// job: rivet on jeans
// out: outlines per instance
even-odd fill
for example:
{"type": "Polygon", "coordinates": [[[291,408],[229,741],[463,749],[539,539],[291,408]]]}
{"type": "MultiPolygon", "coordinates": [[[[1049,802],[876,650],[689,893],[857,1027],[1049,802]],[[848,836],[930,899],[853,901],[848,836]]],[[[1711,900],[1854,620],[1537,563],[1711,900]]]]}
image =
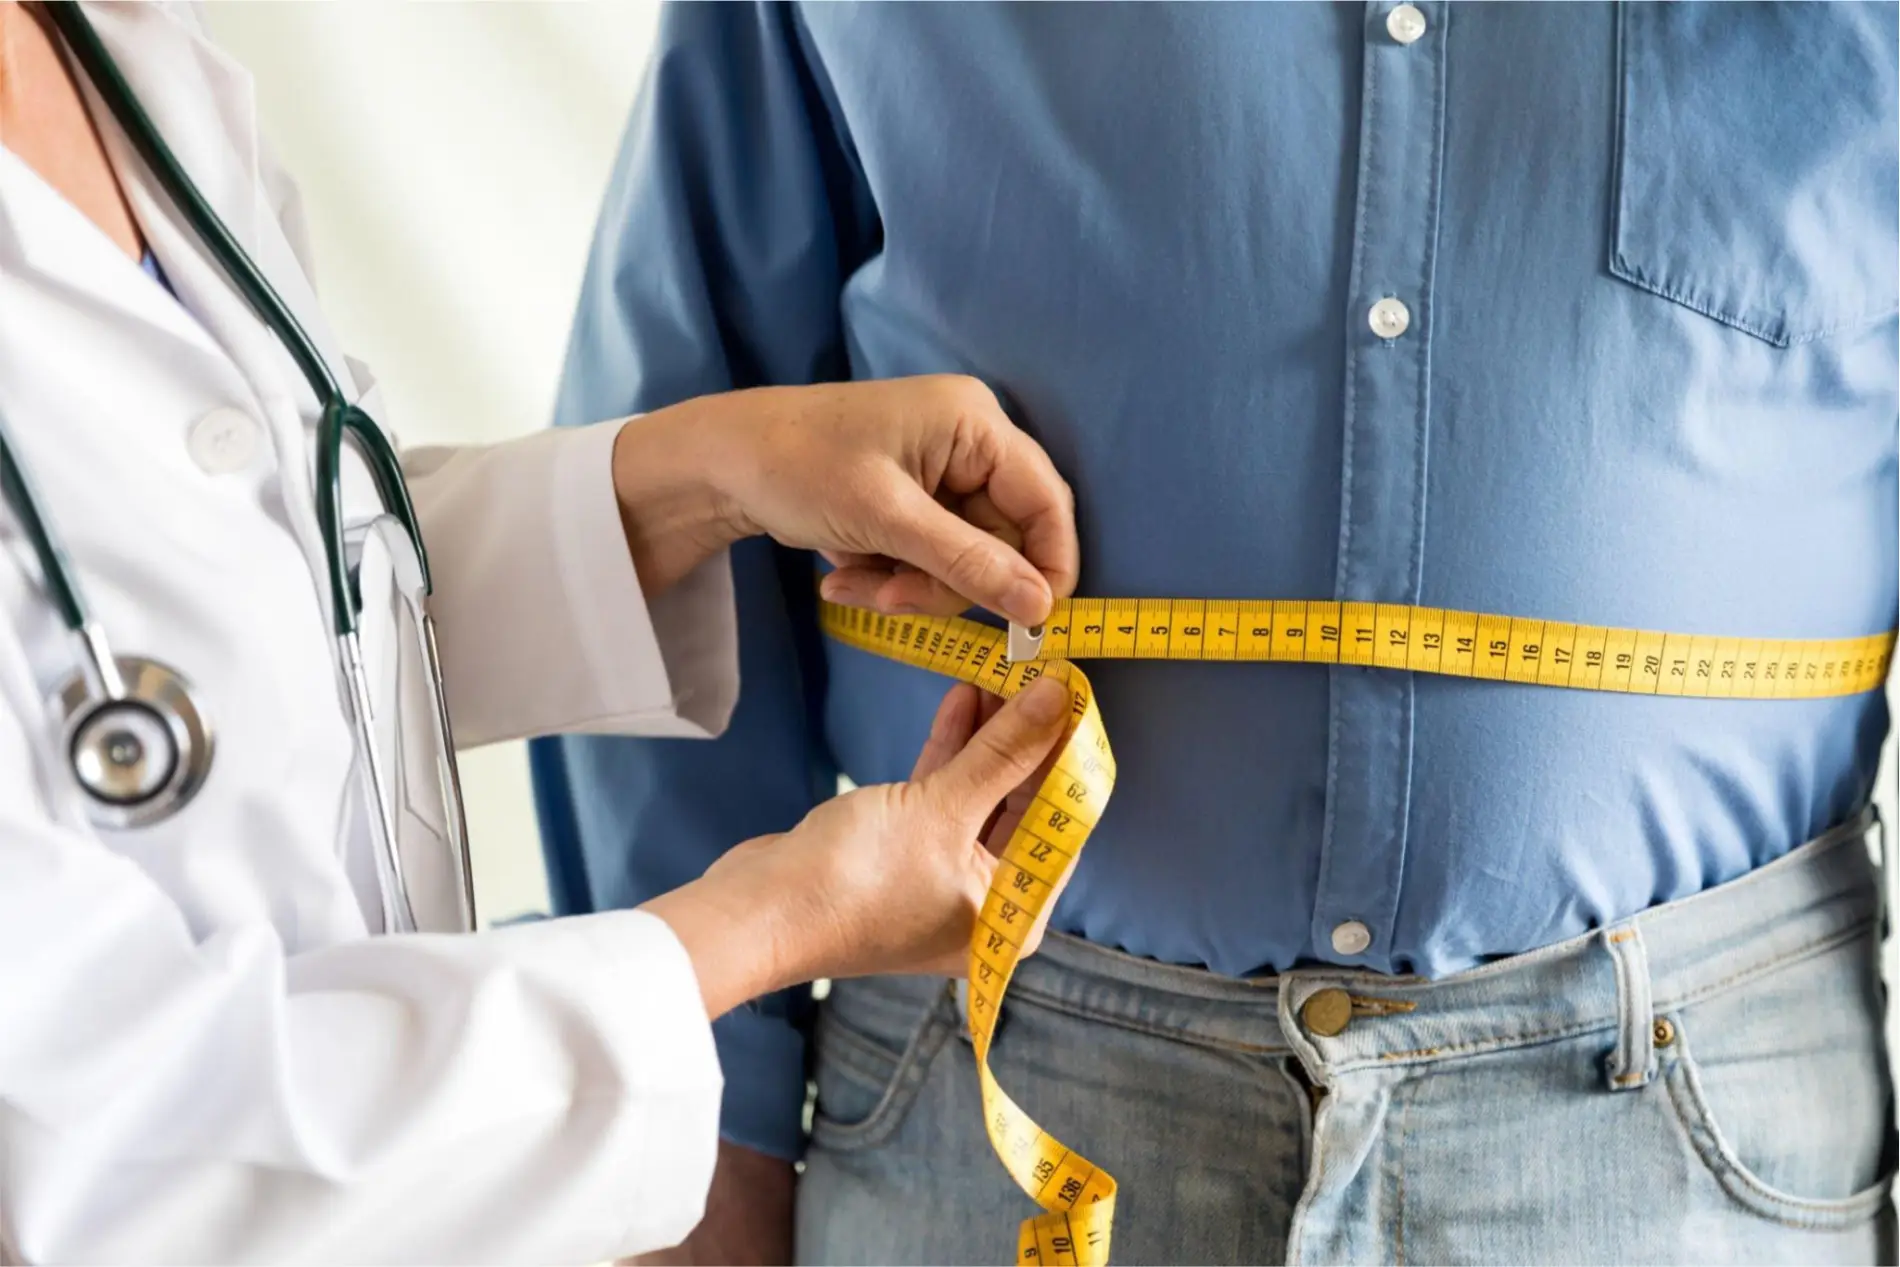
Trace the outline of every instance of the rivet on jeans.
{"type": "Polygon", "coordinates": [[[1665,1017],[1658,1017],[1654,1020],[1652,1033],[1654,1046],[1659,1049],[1668,1047],[1673,1044],[1676,1036],[1675,1028],[1670,1020],[1665,1017]]]}

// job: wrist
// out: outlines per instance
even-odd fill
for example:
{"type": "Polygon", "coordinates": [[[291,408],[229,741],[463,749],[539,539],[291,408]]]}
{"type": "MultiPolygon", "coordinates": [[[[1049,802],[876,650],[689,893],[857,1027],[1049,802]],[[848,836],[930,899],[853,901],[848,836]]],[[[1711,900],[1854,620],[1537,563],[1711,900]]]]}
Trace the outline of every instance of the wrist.
{"type": "Polygon", "coordinates": [[[635,417],[621,424],[612,449],[612,478],[626,539],[645,597],[656,598],[716,553],[754,532],[741,514],[731,489],[735,453],[743,450],[743,438],[734,435],[744,420],[733,410],[709,406],[723,398],[707,398],[635,417]]]}
{"type": "Polygon", "coordinates": [[[728,856],[701,878],[643,904],[640,909],[658,917],[672,929],[692,962],[709,1019],[715,1019],[748,1001],[811,979],[808,939],[800,935],[796,903],[784,885],[771,883],[744,856],[728,856]]]}

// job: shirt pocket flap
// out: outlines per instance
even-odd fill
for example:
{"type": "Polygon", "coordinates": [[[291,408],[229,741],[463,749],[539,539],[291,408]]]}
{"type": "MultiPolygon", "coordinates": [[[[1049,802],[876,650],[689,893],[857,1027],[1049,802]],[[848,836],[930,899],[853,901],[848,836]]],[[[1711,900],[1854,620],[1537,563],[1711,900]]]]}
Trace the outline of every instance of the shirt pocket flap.
{"type": "Polygon", "coordinates": [[[1617,167],[1609,266],[1613,275],[1777,346],[1791,346],[1871,324],[1900,308],[1900,159],[1897,155],[1895,5],[1723,4],[1624,4],[1619,15],[1620,101],[1617,167]]]}

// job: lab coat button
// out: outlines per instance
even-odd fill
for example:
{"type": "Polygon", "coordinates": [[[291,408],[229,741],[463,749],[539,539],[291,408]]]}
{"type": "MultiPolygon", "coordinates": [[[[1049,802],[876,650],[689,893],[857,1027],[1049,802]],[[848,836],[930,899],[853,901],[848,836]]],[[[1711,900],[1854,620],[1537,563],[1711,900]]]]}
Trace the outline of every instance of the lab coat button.
{"type": "Polygon", "coordinates": [[[1404,334],[1409,327],[1410,319],[1409,309],[1399,299],[1388,297],[1379,300],[1369,309],[1368,320],[1371,330],[1381,339],[1395,339],[1404,334]]]}
{"type": "Polygon", "coordinates": [[[206,473],[216,475],[235,473],[249,466],[256,455],[259,435],[259,425],[245,412],[229,407],[215,409],[196,421],[188,431],[187,446],[193,461],[206,473]]]}
{"type": "Polygon", "coordinates": [[[1427,28],[1426,18],[1418,8],[1408,3],[1402,3],[1393,8],[1386,19],[1386,27],[1391,38],[1400,45],[1410,45],[1422,37],[1427,28]]]}
{"type": "Polygon", "coordinates": [[[1366,951],[1372,943],[1372,935],[1367,925],[1357,920],[1348,920],[1336,926],[1331,932],[1331,944],[1334,951],[1342,956],[1356,956],[1366,951]]]}

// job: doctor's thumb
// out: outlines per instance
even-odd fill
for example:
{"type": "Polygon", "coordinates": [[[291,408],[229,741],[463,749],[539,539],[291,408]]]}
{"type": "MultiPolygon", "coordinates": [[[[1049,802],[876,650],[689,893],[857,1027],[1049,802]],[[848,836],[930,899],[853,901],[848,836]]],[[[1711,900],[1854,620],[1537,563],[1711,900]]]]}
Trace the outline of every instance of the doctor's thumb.
{"type": "Polygon", "coordinates": [[[954,814],[981,822],[1015,789],[1037,772],[1064,732],[1072,697],[1065,682],[1045,676],[1024,689],[973,735],[964,749],[926,779],[926,783],[954,814]]]}
{"type": "Polygon", "coordinates": [[[951,615],[972,603],[1024,624],[1038,624],[1047,618],[1054,595],[1049,580],[999,532],[1021,540],[1014,528],[993,531],[945,507],[915,483],[901,482],[888,499],[885,552],[922,572],[932,585],[917,593],[900,572],[896,582],[902,591],[880,594],[881,599],[905,601],[951,615]]]}

